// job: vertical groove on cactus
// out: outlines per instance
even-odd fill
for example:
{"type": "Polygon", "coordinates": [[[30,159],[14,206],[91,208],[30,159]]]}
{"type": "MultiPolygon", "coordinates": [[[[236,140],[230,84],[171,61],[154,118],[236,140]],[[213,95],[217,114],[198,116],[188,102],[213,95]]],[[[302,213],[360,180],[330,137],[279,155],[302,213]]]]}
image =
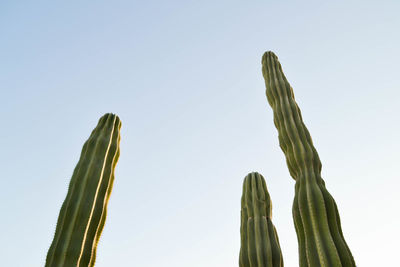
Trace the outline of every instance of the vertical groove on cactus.
{"type": "Polygon", "coordinates": [[[243,187],[243,192],[241,202],[241,245],[239,263],[239,267],[283,267],[283,260],[278,237],[276,230],[271,220],[272,214],[272,205],[265,181],[261,174],[255,172],[247,175],[244,180],[243,187]]]}
{"type": "Polygon", "coordinates": [[[279,134],[279,143],[286,157],[287,164],[290,174],[296,181],[293,209],[293,215],[299,243],[299,259],[301,267],[341,267],[347,267],[356,266],[353,257],[345,241],[341,228],[339,214],[335,201],[325,187],[325,183],[321,176],[321,163],[309,133],[303,122],[300,110],[295,100],[292,88],[283,73],[282,68],[276,55],[271,52],[266,52],[262,59],[262,70],[265,81],[267,99],[273,110],[274,116],[274,122],[279,134]]]}
{"type": "Polygon", "coordinates": [[[65,267],[74,266],[79,267],[94,266],[96,254],[96,248],[105,222],[108,202],[112,189],[114,177],[114,172],[120,153],[119,147],[121,122],[117,115],[111,114],[105,114],[100,120],[83,147],[80,158],[71,178],[67,195],[61,208],[53,241],[48,252],[46,260],[46,267],[65,266],[65,267]]]}

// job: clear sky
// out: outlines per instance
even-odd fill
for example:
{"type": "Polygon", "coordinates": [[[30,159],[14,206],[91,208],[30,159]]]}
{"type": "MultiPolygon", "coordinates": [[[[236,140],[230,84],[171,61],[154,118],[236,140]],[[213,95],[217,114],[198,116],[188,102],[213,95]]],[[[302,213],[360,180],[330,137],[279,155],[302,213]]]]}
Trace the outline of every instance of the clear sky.
{"type": "Polygon", "coordinates": [[[328,189],[337,201],[345,237],[359,266],[395,266],[398,262],[400,231],[399,161],[400,33],[400,1],[258,1],[115,1],[0,1],[0,110],[3,117],[0,135],[2,191],[0,195],[0,266],[42,267],[55,230],[58,213],[67,192],[68,183],[84,142],[103,114],[109,111],[118,114],[122,120],[121,153],[105,226],[98,248],[96,267],[122,266],[209,267],[238,267],[241,188],[243,179],[248,172],[257,171],[264,175],[273,203],[273,220],[278,232],[286,267],[298,266],[297,240],[291,215],[291,207],[294,194],[294,182],[289,175],[265,95],[265,87],[261,72],[261,55],[268,49],[276,53],[290,82],[323,165],[322,173],[328,189]]]}

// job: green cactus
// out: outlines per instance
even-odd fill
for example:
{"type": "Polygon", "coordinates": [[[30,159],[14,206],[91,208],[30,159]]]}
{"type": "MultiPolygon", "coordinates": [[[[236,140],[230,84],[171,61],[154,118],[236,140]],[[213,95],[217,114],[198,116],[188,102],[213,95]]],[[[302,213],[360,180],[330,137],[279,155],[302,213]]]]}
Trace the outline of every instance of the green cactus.
{"type": "Polygon", "coordinates": [[[263,176],[255,172],[247,175],[244,180],[243,187],[243,192],[241,202],[241,243],[239,263],[239,267],[283,267],[283,260],[278,237],[276,230],[271,220],[272,214],[272,206],[269,194],[263,176]]]}
{"type": "Polygon", "coordinates": [[[303,122],[300,110],[296,103],[292,89],[284,75],[276,54],[267,51],[262,57],[262,71],[265,81],[267,99],[273,110],[274,116],[274,122],[279,134],[279,143],[286,157],[287,164],[290,174],[296,180],[294,202],[292,211],[299,244],[299,259],[301,267],[349,267],[356,266],[353,257],[346,243],[342,232],[338,210],[335,201],[325,187],[325,183],[321,176],[321,163],[309,133],[303,122]]]}
{"type": "Polygon", "coordinates": [[[107,204],[111,193],[114,177],[114,170],[118,160],[120,151],[119,149],[121,121],[115,114],[105,114],[99,121],[97,126],[93,131],[83,147],[80,158],[71,178],[67,195],[62,206],[58,219],[56,230],[53,241],[48,252],[45,267],[81,267],[94,266],[96,254],[96,249],[106,218],[107,204]]]}

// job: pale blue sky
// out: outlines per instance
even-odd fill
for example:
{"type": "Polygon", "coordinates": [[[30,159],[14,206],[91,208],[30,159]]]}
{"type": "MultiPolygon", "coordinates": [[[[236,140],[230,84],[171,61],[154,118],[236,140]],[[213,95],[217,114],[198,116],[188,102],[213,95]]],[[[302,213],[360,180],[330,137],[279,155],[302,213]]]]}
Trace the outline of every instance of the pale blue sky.
{"type": "Polygon", "coordinates": [[[280,1],[188,1],[70,1],[62,3],[51,1],[1,1],[0,6],[0,110],[4,120],[0,136],[3,192],[0,196],[0,236],[1,266],[35,267],[44,265],[47,250],[52,240],[59,211],[66,194],[69,180],[83,144],[101,116],[108,111],[118,114],[122,121],[121,153],[106,223],[99,245],[96,267],[122,266],[221,267],[238,266],[241,188],[243,179],[248,172],[257,171],[264,175],[273,203],[273,221],[278,231],[286,267],[298,266],[297,243],[291,212],[295,184],[289,175],[266,98],[261,69],[261,55],[268,49],[276,53],[290,82],[323,164],[323,174],[327,187],[338,203],[344,233],[358,266],[395,266],[398,262],[398,241],[400,237],[398,207],[400,203],[398,161],[400,121],[399,117],[400,5],[398,1],[280,1]]]}

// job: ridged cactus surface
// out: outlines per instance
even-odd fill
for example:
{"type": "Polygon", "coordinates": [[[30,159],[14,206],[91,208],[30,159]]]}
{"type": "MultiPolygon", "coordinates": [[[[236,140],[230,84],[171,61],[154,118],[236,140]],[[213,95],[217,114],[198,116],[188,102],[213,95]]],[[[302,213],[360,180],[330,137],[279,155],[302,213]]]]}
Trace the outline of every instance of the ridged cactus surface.
{"type": "Polygon", "coordinates": [[[293,216],[299,243],[299,258],[301,267],[349,267],[356,266],[353,257],[346,243],[342,232],[338,210],[335,201],[325,187],[325,183],[321,177],[321,163],[309,133],[303,122],[300,110],[295,100],[292,88],[283,73],[282,68],[276,55],[271,52],[266,52],[262,59],[262,70],[265,81],[267,98],[273,110],[274,116],[274,122],[279,134],[279,143],[286,157],[287,165],[291,175],[296,180],[293,208],[293,216]]]}
{"type": "Polygon", "coordinates": [[[265,181],[261,174],[257,173],[250,173],[245,177],[243,185],[243,192],[241,202],[241,245],[239,263],[239,267],[283,267],[283,260],[276,230],[271,220],[271,215],[272,205],[265,181]]]}
{"type": "Polygon", "coordinates": [[[46,267],[81,267],[94,266],[96,254],[96,248],[106,219],[107,205],[112,189],[114,177],[114,170],[118,160],[119,154],[120,131],[121,123],[119,118],[113,114],[107,114],[100,118],[97,126],[93,131],[83,147],[79,161],[73,173],[69,186],[68,192],[63,204],[59,215],[54,238],[46,258],[46,267]]]}

